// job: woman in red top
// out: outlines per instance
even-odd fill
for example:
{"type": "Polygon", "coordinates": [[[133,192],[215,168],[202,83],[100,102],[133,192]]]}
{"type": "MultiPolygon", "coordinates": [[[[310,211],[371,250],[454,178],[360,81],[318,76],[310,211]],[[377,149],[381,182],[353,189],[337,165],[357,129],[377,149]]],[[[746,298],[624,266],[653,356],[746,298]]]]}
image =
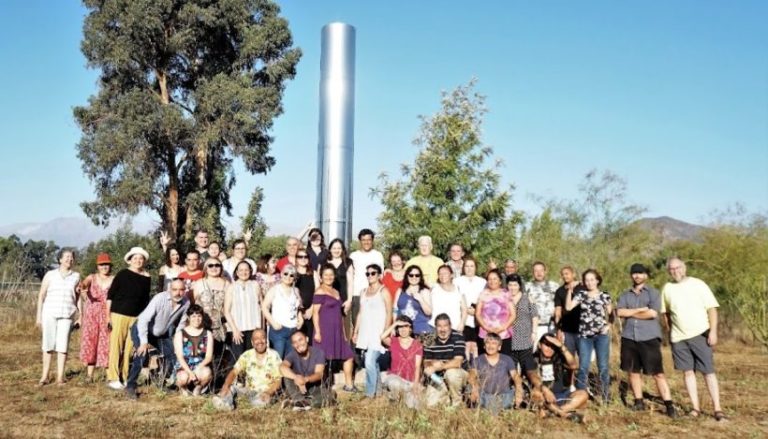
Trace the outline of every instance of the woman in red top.
{"type": "Polygon", "coordinates": [[[405,272],[404,264],[402,255],[398,251],[393,251],[389,256],[390,268],[385,270],[382,278],[382,282],[389,292],[391,296],[393,303],[397,292],[402,286],[405,272]]]}
{"type": "Polygon", "coordinates": [[[389,391],[389,398],[394,399],[399,399],[404,396],[406,405],[414,409],[417,403],[417,393],[420,388],[423,348],[420,342],[413,338],[413,327],[412,320],[408,317],[401,314],[391,326],[384,331],[381,337],[382,345],[390,347],[391,361],[391,366],[388,373],[382,373],[382,386],[389,391]]]}

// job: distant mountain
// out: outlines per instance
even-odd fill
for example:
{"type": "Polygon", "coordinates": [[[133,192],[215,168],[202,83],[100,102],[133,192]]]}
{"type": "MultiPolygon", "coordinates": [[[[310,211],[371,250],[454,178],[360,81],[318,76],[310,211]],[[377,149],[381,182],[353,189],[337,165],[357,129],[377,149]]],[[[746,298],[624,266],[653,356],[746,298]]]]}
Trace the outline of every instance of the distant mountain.
{"type": "Polygon", "coordinates": [[[681,241],[699,241],[701,238],[701,233],[707,229],[706,227],[689,223],[666,216],[654,218],[644,218],[639,220],[634,223],[645,229],[659,233],[663,242],[681,241]]]}
{"type": "MultiPolygon", "coordinates": [[[[22,223],[0,226],[0,236],[17,235],[23,242],[30,239],[35,240],[53,241],[61,247],[71,247],[82,248],[116,231],[123,223],[115,222],[106,228],[97,227],[89,220],[85,218],[69,217],[61,217],[42,223],[22,223]]],[[[145,233],[152,229],[152,224],[133,222],[132,229],[138,233],[145,233]]]]}

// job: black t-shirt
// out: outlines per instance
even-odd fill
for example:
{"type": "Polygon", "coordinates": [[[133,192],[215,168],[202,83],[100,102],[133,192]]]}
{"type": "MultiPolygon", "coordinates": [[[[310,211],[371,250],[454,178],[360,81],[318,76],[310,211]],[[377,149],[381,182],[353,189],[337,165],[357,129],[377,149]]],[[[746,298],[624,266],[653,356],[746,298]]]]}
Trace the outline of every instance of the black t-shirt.
{"type": "Polygon", "coordinates": [[[108,291],[108,300],[112,301],[110,311],[124,316],[135,317],[139,315],[146,307],[150,300],[151,282],[151,278],[134,272],[128,269],[122,269],[115,277],[108,291]]]}
{"type": "Polygon", "coordinates": [[[447,340],[443,342],[436,335],[433,343],[429,346],[424,346],[424,360],[442,360],[449,361],[458,356],[464,357],[465,353],[465,340],[463,336],[456,331],[452,331],[451,334],[447,340]]]}
{"type": "Polygon", "coordinates": [[[302,300],[302,308],[306,310],[312,306],[315,289],[315,285],[314,278],[313,274],[308,273],[302,274],[297,273],[296,283],[295,285],[299,292],[300,296],[302,300]]]}
{"type": "MultiPolygon", "coordinates": [[[[581,309],[579,304],[572,311],[567,311],[565,305],[567,292],[567,288],[563,285],[558,288],[555,293],[555,297],[554,301],[555,307],[562,307],[562,313],[560,323],[560,329],[565,332],[572,333],[579,333],[579,328],[581,309]]],[[[573,288],[572,297],[578,291],[584,289],[583,285],[579,284],[573,288]]]]}
{"type": "Polygon", "coordinates": [[[566,366],[566,361],[563,354],[556,350],[551,358],[545,358],[539,352],[539,372],[543,385],[549,388],[555,393],[561,393],[569,389],[571,384],[571,372],[566,366]]]}

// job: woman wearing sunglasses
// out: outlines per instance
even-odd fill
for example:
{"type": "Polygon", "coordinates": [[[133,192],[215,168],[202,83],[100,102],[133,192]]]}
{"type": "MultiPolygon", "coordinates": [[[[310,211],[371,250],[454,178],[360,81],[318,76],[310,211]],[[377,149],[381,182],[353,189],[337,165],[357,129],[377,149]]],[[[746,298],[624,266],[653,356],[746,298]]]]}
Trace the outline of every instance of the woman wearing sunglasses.
{"type": "Polygon", "coordinates": [[[271,346],[283,359],[290,348],[290,337],[292,332],[303,325],[303,317],[300,311],[302,303],[298,290],[294,285],[296,274],[296,269],[293,265],[289,264],[282,269],[280,276],[280,281],[269,289],[262,303],[262,312],[270,327],[268,338],[271,346]]]}
{"type": "Polygon", "coordinates": [[[410,318],[413,323],[413,332],[417,335],[424,335],[432,332],[432,328],[429,323],[430,317],[432,313],[430,289],[426,285],[422,271],[420,267],[416,265],[412,265],[406,269],[403,287],[397,293],[395,301],[399,315],[404,315],[410,318]]]}
{"type": "Polygon", "coordinates": [[[311,266],[311,256],[308,249],[300,248],[296,256],[297,265],[296,268],[297,275],[295,284],[298,289],[302,302],[301,312],[303,313],[304,323],[301,329],[308,337],[311,341],[313,337],[312,309],[314,293],[319,287],[319,277],[311,266]]]}
{"type": "Polygon", "coordinates": [[[208,258],[204,264],[204,277],[194,283],[192,287],[194,299],[194,303],[201,305],[207,316],[211,319],[210,328],[214,338],[216,346],[215,352],[219,352],[226,339],[226,328],[223,322],[225,299],[226,295],[225,292],[229,285],[229,281],[222,276],[223,272],[222,262],[218,259],[214,258],[208,258]]]}

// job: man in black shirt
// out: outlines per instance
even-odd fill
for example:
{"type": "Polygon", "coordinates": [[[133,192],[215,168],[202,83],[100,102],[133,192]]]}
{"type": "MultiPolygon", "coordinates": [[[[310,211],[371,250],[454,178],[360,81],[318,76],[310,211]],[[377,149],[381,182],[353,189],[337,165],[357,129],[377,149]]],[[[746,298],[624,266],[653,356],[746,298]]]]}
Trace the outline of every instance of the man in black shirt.
{"type": "Polygon", "coordinates": [[[426,393],[426,404],[430,407],[449,402],[453,407],[462,404],[462,392],[467,383],[468,377],[468,372],[462,368],[465,352],[465,340],[460,333],[451,329],[450,317],[444,313],[437,316],[435,322],[435,338],[433,344],[424,346],[424,371],[423,376],[431,382],[426,393]]]}
{"type": "Polygon", "coordinates": [[[565,310],[566,297],[569,292],[573,295],[584,287],[576,280],[575,270],[570,266],[564,266],[560,272],[563,283],[555,292],[555,323],[557,330],[557,336],[572,353],[577,353],[578,348],[577,344],[579,328],[580,314],[580,306],[578,305],[570,311],[565,310]]]}
{"type": "Polygon", "coordinates": [[[540,407],[539,415],[544,418],[549,413],[578,422],[584,422],[584,416],[576,411],[585,408],[588,402],[589,396],[585,390],[570,391],[570,377],[573,371],[577,370],[579,365],[574,356],[564,344],[552,334],[546,334],[539,341],[538,358],[541,383],[532,393],[532,401],[540,407]]]}

